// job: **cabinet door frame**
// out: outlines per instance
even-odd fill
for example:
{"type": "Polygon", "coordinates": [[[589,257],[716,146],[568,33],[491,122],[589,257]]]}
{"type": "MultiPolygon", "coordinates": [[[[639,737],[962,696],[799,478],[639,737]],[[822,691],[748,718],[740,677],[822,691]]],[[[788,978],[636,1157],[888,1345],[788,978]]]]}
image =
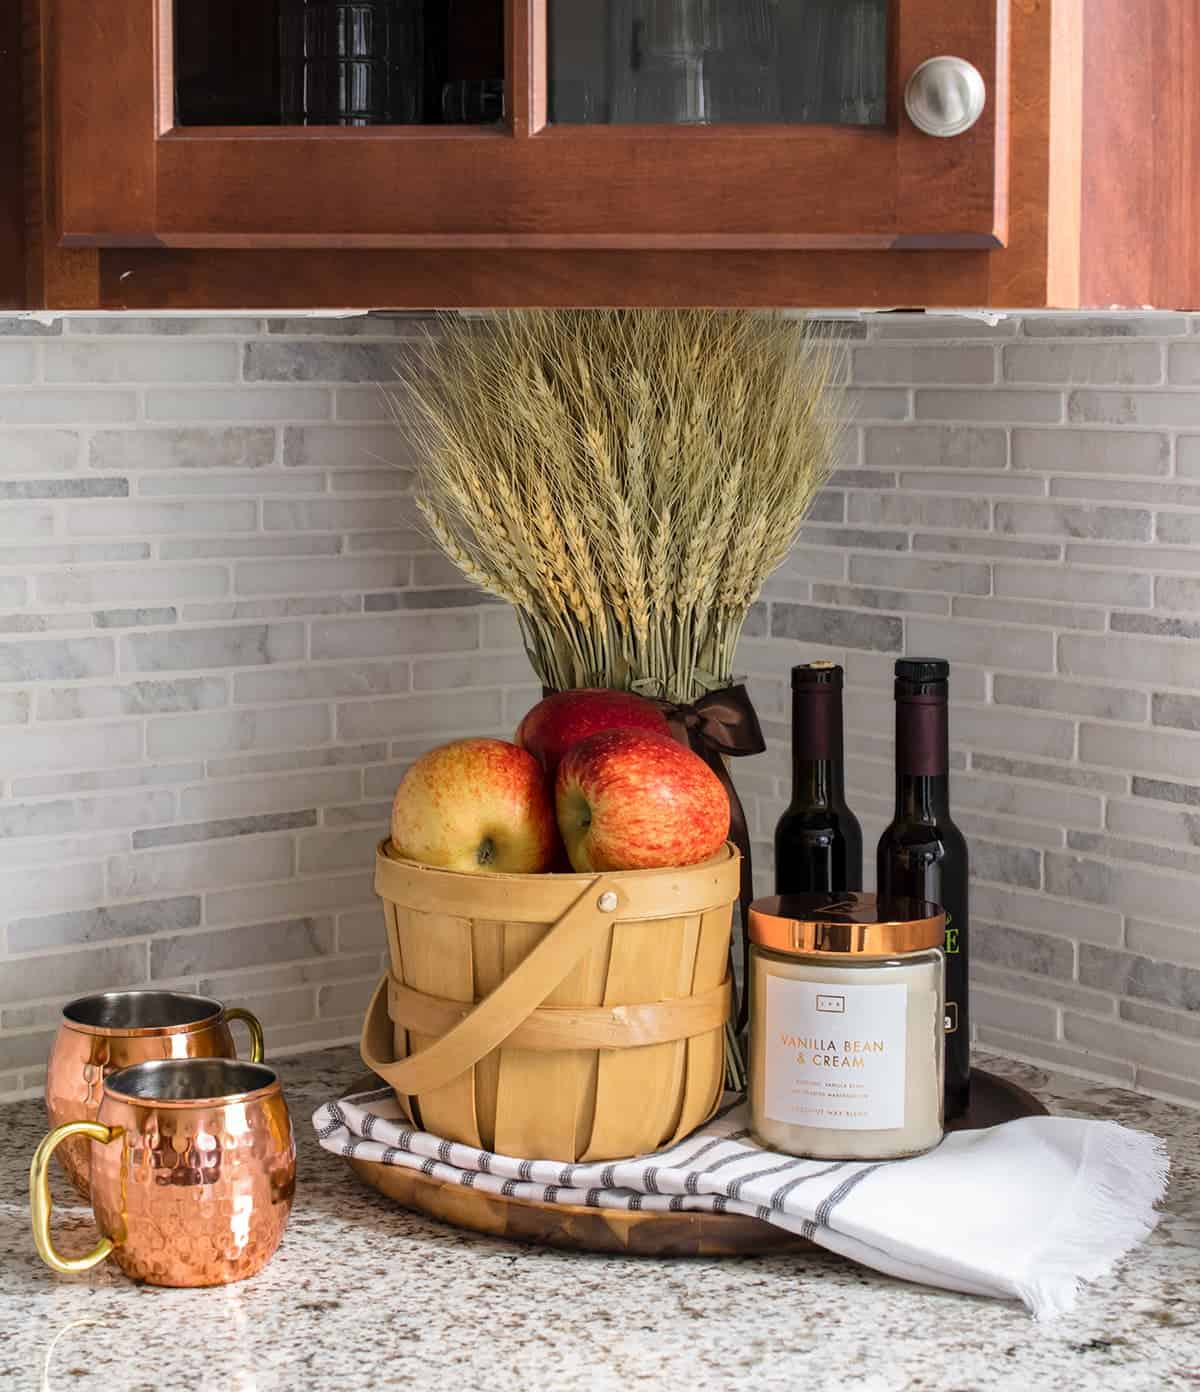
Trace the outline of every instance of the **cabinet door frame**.
{"type": "Polygon", "coordinates": [[[173,118],[171,0],[44,0],[51,7],[50,50],[57,164],[55,212],[60,243],[69,247],[672,250],[986,250],[1006,245],[1008,229],[1009,0],[890,0],[889,108],[886,126],[874,128],[805,125],[571,126],[547,122],[546,0],[506,0],[508,116],[503,127],[176,127],[173,118]],[[989,102],[973,129],[950,140],[925,136],[906,119],[900,97],[904,77],[924,59],[947,51],[972,61],[985,76],[989,102]]]}

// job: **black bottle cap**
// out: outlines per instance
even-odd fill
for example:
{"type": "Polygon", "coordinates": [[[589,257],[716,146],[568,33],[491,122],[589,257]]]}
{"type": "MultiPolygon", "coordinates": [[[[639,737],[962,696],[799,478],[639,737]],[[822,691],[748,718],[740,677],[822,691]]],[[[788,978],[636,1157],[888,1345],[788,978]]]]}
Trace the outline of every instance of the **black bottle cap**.
{"type": "Polygon", "coordinates": [[[895,662],[894,696],[896,701],[907,706],[917,705],[945,707],[948,697],[949,662],[945,659],[931,658],[902,658],[895,662]]]}
{"type": "Polygon", "coordinates": [[[842,667],[835,663],[824,661],[793,666],[791,670],[791,683],[793,690],[820,688],[839,690],[843,688],[844,672],[842,667]]]}
{"type": "Polygon", "coordinates": [[[935,658],[901,658],[895,662],[895,675],[897,679],[920,683],[939,681],[948,681],[950,666],[948,660],[935,658]]]}

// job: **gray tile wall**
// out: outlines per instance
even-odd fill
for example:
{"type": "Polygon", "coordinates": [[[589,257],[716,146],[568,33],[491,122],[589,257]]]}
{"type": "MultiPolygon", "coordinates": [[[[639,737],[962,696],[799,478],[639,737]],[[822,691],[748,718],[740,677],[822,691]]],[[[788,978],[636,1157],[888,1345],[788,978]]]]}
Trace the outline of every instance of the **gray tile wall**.
{"type": "Polygon", "coordinates": [[[381,969],[384,927],[372,888],[373,855],[401,769],[414,751],[459,732],[508,733],[537,694],[505,608],[485,602],[437,555],[416,523],[407,442],[389,423],[380,387],[425,324],[403,316],[365,320],[227,318],[0,320],[0,1098],[38,1087],[61,1002],[84,991],[152,984],[202,990],[259,1012],[273,1052],[356,1038],[369,992],[381,969]]]}
{"type": "MultiPolygon", "coordinates": [[[[260,320],[236,318],[72,319],[49,326],[0,319],[0,1097],[36,1087],[60,1002],[82,991],[154,982],[198,988],[259,1009],[275,1052],[354,1037],[380,958],[383,930],[371,887],[371,855],[400,772],[413,753],[460,732],[508,732],[536,694],[510,613],[476,595],[424,540],[408,498],[411,460],[375,386],[420,326],[408,318],[260,320]]],[[[850,790],[870,848],[890,813],[891,663],[900,651],[944,654],[954,661],[954,801],[974,854],[975,1022],[983,1046],[1200,1102],[1200,322],[1169,315],[1002,319],[883,315],[851,322],[848,341],[856,416],[842,469],[753,614],[741,652],[771,749],[734,770],[751,814],[761,884],[770,885],[770,832],[787,796],[787,669],[797,661],[833,656],[849,671],[850,790]]]]}
{"type": "Polygon", "coordinates": [[[793,555],[770,582],[740,656],[769,735],[770,753],[735,774],[752,802],[759,884],[770,885],[771,830],[787,798],[787,668],[799,659],[834,658],[847,666],[848,791],[864,826],[868,882],[873,882],[873,847],[892,809],[891,665],[899,652],[952,659],[953,800],[972,852],[973,1010],[977,1041],[989,1049],[1200,1103],[1200,484],[1200,320],[1154,313],[1140,316],[1008,317],[995,322],[953,316],[869,315],[846,326],[856,418],[843,465],[793,555]]]}

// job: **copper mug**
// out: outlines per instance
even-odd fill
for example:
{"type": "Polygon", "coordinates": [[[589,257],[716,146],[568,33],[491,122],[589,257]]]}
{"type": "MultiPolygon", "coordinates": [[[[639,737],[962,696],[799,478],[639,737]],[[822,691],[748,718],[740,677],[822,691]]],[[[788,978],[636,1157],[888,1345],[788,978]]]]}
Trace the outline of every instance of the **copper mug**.
{"type": "Polygon", "coordinates": [[[67,1274],[87,1271],[110,1255],[127,1275],[159,1286],[194,1287],[225,1284],[257,1274],[278,1248],[291,1208],[295,1183],[295,1146],[289,1114],[276,1073],[265,1065],[226,1059],[189,1058],[147,1061],[111,1074],[105,1081],[96,1119],[71,1121],[52,1130],[40,1143],[29,1170],[33,1234],[39,1256],[56,1272],[67,1274]],[[52,1203],[49,1187],[49,1163],[54,1152],[65,1140],[85,1138],[91,1149],[91,1205],[102,1240],[87,1256],[66,1259],[55,1250],[50,1234],[52,1203]]]}
{"type": "MultiPolygon", "coordinates": [[[[104,1078],[112,1072],[151,1059],[198,1057],[237,1058],[237,1051],[229,1023],[234,1020],[244,1020],[250,1033],[252,1062],[263,1061],[263,1031],[257,1018],[241,1008],[228,1008],[208,997],[161,990],[137,990],[99,994],[76,999],[63,1008],[61,1023],[51,1050],[44,1097],[51,1128],[73,1120],[96,1120],[104,1078]]],[[[58,1156],[72,1182],[85,1198],[89,1195],[89,1145],[76,1137],[65,1145],[58,1156]]]]}

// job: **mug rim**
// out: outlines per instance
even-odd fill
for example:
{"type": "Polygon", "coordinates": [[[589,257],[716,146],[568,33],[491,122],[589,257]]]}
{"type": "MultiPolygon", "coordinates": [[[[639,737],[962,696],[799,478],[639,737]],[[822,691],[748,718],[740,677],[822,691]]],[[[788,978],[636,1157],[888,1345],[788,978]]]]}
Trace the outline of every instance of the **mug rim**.
{"type": "Polygon", "coordinates": [[[218,1024],[225,1016],[225,1006],[221,1001],[195,993],[153,988],[95,992],[75,998],[61,1008],[62,1026],[81,1033],[111,1037],[138,1037],[170,1034],[189,1033],[218,1024]],[[206,1014],[173,1025],[127,1026],[110,1026],[93,1024],[72,1017],[69,1012],[92,1002],[118,998],[166,996],[208,1008],[206,1014]]]}
{"type": "Polygon", "coordinates": [[[186,1109],[223,1107],[257,1101],[277,1092],[282,1095],[281,1082],[277,1071],[265,1063],[234,1059],[190,1057],[145,1060],[114,1071],[106,1076],[103,1083],[104,1094],[124,1103],[149,1109],[186,1109]],[[267,1077],[260,1086],[242,1092],[182,1098],[159,1098],[120,1090],[120,1080],[134,1073],[153,1073],[173,1068],[186,1070],[215,1064],[255,1071],[267,1077]]]}

